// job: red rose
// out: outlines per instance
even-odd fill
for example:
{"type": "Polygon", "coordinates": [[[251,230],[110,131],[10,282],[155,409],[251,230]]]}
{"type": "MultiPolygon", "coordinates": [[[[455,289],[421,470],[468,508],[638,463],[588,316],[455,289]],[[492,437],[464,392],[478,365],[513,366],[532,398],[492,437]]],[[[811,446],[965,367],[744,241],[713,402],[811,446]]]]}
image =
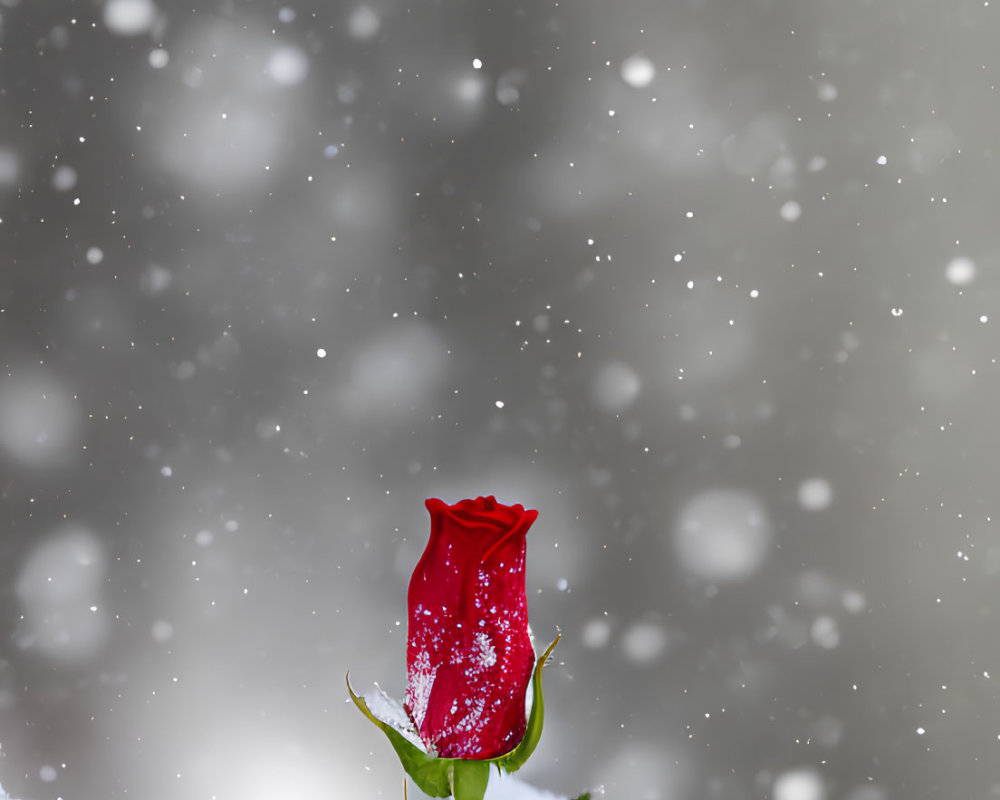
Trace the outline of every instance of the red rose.
{"type": "Polygon", "coordinates": [[[430,540],[410,580],[407,660],[409,681],[404,705],[428,751],[442,758],[490,759],[514,749],[526,734],[525,695],[536,662],[528,631],[525,579],[526,534],[538,511],[500,504],[491,496],[462,501],[451,506],[435,498],[425,501],[431,516],[430,540]]]}
{"type": "Polygon", "coordinates": [[[490,496],[448,505],[434,498],[425,502],[432,518],[430,540],[412,576],[409,589],[408,686],[404,708],[380,691],[360,698],[347,680],[348,695],[361,712],[387,736],[408,776],[429,796],[471,800],[483,800],[493,766],[512,774],[525,764],[538,745],[544,722],[542,670],[559,640],[559,636],[535,659],[528,632],[524,569],[527,531],[538,514],[519,505],[503,506],[490,496]],[[534,689],[530,715],[526,720],[525,705],[528,680],[534,689]]]}

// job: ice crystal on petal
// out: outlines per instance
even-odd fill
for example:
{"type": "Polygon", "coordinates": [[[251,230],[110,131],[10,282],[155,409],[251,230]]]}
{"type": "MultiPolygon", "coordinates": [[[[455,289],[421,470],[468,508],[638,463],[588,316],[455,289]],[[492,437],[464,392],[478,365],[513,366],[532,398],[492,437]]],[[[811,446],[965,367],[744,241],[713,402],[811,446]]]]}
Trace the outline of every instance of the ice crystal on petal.
{"type": "Polygon", "coordinates": [[[489,637],[486,633],[481,632],[476,635],[476,640],[478,647],[478,656],[479,664],[484,667],[491,667],[497,662],[497,656],[489,637]]]}
{"type": "Polygon", "coordinates": [[[418,654],[409,671],[409,684],[407,690],[407,704],[414,723],[419,728],[423,722],[434,681],[437,668],[431,666],[429,653],[425,651],[418,654]]]}

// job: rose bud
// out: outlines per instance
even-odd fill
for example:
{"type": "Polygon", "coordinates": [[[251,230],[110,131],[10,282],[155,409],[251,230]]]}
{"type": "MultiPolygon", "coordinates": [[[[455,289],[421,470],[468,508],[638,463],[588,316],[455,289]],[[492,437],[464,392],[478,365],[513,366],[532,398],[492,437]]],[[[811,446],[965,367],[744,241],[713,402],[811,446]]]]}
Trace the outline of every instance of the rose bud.
{"type": "Polygon", "coordinates": [[[362,712],[386,734],[410,777],[431,797],[455,796],[456,800],[482,800],[492,763],[512,773],[523,765],[537,745],[545,717],[540,673],[559,637],[536,660],[529,634],[525,585],[526,533],[538,514],[519,505],[504,506],[490,496],[449,505],[435,498],[425,501],[432,520],[429,542],[411,577],[408,594],[407,691],[403,708],[382,693],[359,698],[348,685],[350,696],[362,712]],[[530,716],[526,716],[528,683],[532,685],[530,716]]]}
{"type": "Polygon", "coordinates": [[[537,511],[498,504],[492,496],[450,505],[434,498],[425,502],[431,516],[431,537],[409,583],[408,684],[405,707],[428,750],[442,757],[486,759],[506,753],[520,742],[526,727],[525,697],[535,658],[528,629],[525,577],[526,532],[537,516],[537,511]]]}

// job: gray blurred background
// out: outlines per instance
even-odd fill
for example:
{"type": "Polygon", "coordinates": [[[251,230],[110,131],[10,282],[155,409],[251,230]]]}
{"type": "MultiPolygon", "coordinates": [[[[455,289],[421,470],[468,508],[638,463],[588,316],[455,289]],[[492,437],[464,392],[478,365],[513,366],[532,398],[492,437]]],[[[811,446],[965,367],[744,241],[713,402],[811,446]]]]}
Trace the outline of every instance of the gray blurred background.
{"type": "Polygon", "coordinates": [[[367,0],[331,3],[0,0],[0,598],[0,783],[16,798],[249,800],[401,797],[401,772],[387,743],[347,702],[343,679],[404,694],[406,583],[427,538],[426,496],[453,501],[485,493],[541,511],[529,538],[528,592],[539,643],[564,633],[547,677],[547,731],[523,777],[561,795],[592,789],[622,800],[884,800],[1000,797],[997,489],[1000,292],[996,150],[1000,140],[1000,11],[992,2],[716,0],[503,3],[367,0]]]}

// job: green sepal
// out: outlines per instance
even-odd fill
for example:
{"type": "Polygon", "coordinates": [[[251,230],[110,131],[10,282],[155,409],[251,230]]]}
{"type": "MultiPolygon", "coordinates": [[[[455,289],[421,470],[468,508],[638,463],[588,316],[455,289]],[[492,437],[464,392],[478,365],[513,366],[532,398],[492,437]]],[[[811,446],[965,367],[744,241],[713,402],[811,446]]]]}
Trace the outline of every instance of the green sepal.
{"type": "Polygon", "coordinates": [[[456,800],[483,800],[489,779],[489,762],[485,760],[455,759],[439,759],[445,761],[450,762],[449,775],[453,795],[456,800]]]}
{"type": "Polygon", "coordinates": [[[544,705],[542,691],[542,669],[562,635],[558,636],[536,660],[532,681],[533,693],[532,706],[524,736],[519,744],[506,754],[490,759],[439,758],[430,755],[409,741],[394,727],[376,717],[369,709],[364,699],[355,694],[347,678],[347,687],[352,701],[369,720],[384,732],[398,756],[405,771],[423,792],[432,797],[453,797],[457,800],[482,800],[488,783],[490,763],[511,773],[523,766],[538,744],[544,722],[544,705]]]}
{"type": "MultiPolygon", "coordinates": [[[[452,794],[453,768],[450,763],[459,759],[442,759],[431,756],[406,739],[397,729],[379,719],[370,711],[364,699],[355,694],[350,685],[348,676],[347,686],[350,696],[354,703],[368,719],[385,733],[397,754],[405,771],[418,786],[430,797],[447,797],[452,794]]],[[[481,800],[481,796],[469,800],[481,800]]]]}
{"type": "Polygon", "coordinates": [[[536,661],[532,682],[533,692],[532,706],[524,735],[520,743],[512,750],[506,754],[490,760],[502,767],[509,773],[513,773],[524,765],[535,749],[540,739],[544,722],[544,704],[542,688],[542,671],[548,659],[561,637],[560,633],[549,645],[536,661]]]}

